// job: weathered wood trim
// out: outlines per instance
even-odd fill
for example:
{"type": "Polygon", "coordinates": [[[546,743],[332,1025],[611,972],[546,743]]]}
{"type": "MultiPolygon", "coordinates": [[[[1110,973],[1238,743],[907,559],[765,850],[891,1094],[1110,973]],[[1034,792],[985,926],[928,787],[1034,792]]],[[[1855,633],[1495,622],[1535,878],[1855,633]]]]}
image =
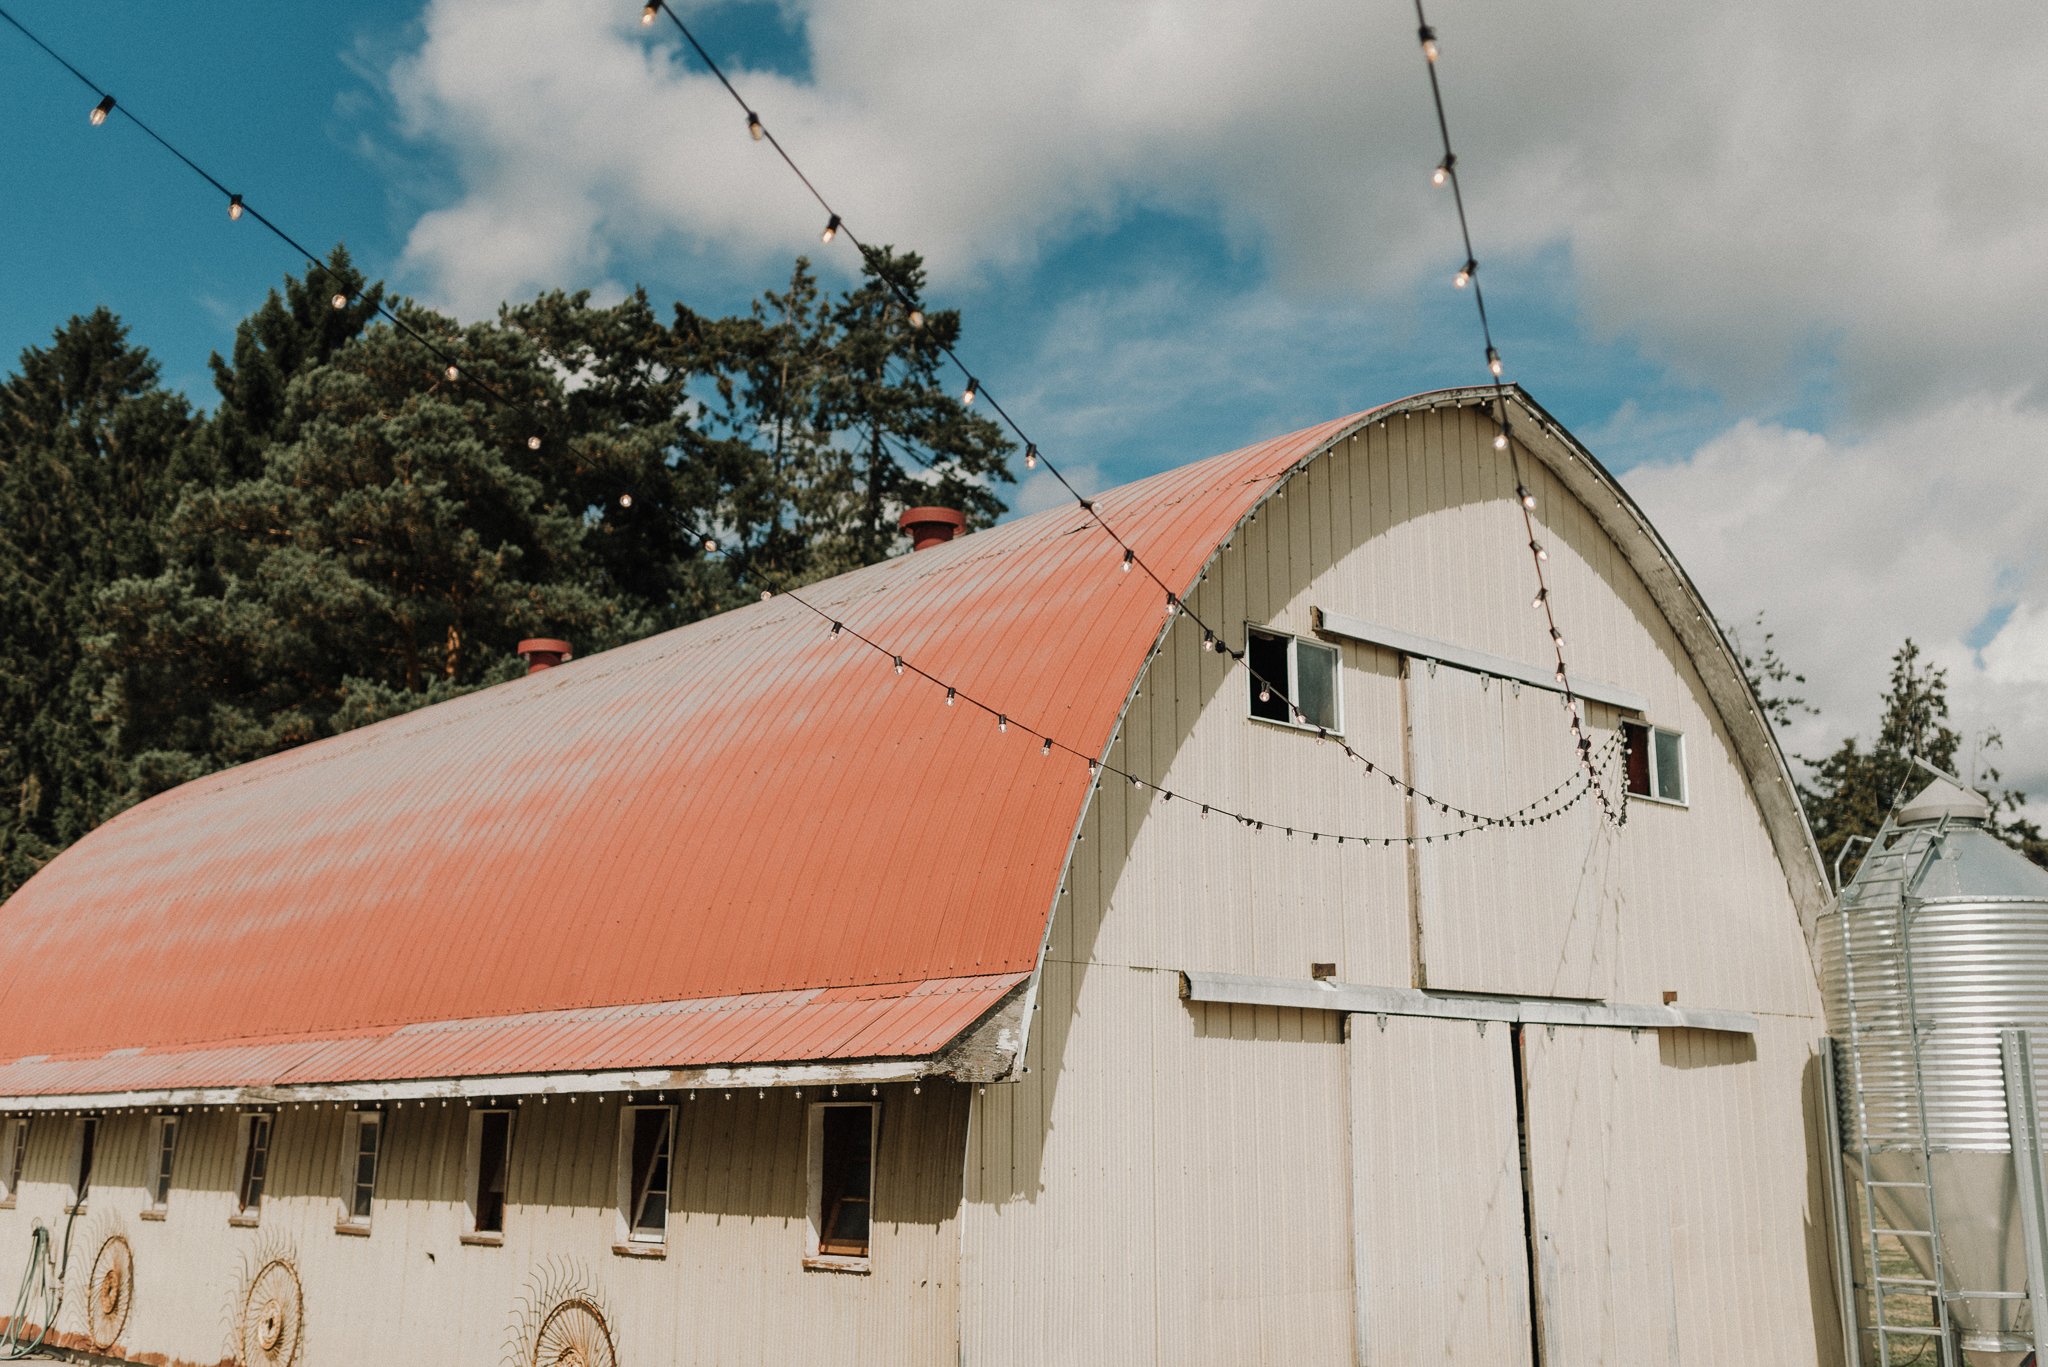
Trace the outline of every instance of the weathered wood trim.
{"type": "Polygon", "coordinates": [[[1181,997],[1196,1002],[1260,1005],[1341,1012],[1615,1028],[1679,1028],[1753,1035],[1759,1030],[1759,1019],[1752,1013],[1730,1010],[1563,999],[1436,992],[1322,980],[1272,978],[1186,970],[1179,975],[1181,997]]]}
{"type": "MultiPolygon", "coordinates": [[[[1539,689],[1561,693],[1565,690],[1552,673],[1516,660],[1441,641],[1326,608],[1314,607],[1312,611],[1317,634],[1376,645],[1411,656],[1498,678],[1513,680],[1539,689]]],[[[1570,690],[1578,697],[1642,715],[1647,713],[1647,701],[1643,696],[1611,684],[1574,676],[1570,690]]]]}

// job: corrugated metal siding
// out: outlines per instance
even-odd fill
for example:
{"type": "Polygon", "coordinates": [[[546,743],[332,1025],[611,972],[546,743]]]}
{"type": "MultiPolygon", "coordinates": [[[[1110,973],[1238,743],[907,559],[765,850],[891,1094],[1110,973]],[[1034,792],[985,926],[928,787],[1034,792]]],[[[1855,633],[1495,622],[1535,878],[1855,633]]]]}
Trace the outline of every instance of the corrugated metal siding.
{"type": "MultiPolygon", "coordinates": [[[[1080,762],[1041,758],[1036,742],[968,707],[945,708],[940,693],[781,598],[186,785],[123,814],[67,851],[6,904],[0,929],[35,974],[0,982],[0,1035],[14,1056],[240,1041],[533,1011],[1031,971],[1087,782],[1080,762]]],[[[1087,753],[1099,751],[1164,620],[1162,596],[1144,575],[1118,573],[1114,545],[1077,509],[1044,513],[805,589],[804,597],[932,671],[1087,753]]],[[[1096,503],[1170,584],[1190,580],[1237,517],[1299,458],[1345,426],[1338,421],[1104,493],[1096,503]]]]}
{"type": "Polygon", "coordinates": [[[1510,1030],[1507,1024],[1353,1016],[1350,1035],[1352,1170],[1360,1356],[1363,1367],[1414,1367],[1526,1361],[1531,1347],[1529,1275],[1510,1030]]]}
{"type": "MultiPolygon", "coordinates": [[[[227,1357],[226,1331],[247,1276],[262,1259],[281,1254],[296,1263],[306,1302],[306,1364],[384,1361],[481,1363],[516,1359],[521,1303],[574,1291],[592,1296],[611,1320],[621,1362],[777,1367],[797,1360],[848,1367],[955,1367],[958,1361],[958,1208],[967,1110],[965,1088],[883,1086],[871,1275],[854,1276],[804,1271],[805,1104],[787,1091],[681,1100],[667,1257],[649,1260],[615,1255],[617,1098],[524,1105],[516,1117],[504,1246],[462,1245],[467,1108],[433,1103],[390,1109],[372,1230],[367,1238],[339,1234],[344,1110],[328,1105],[286,1109],[277,1116],[271,1177],[258,1228],[229,1226],[240,1147],[237,1117],[223,1110],[186,1116],[168,1219],[146,1222],[149,1117],[137,1114],[104,1118],[95,1191],[75,1231],[70,1297],[59,1327],[82,1333],[83,1273],[104,1236],[119,1231],[135,1250],[135,1299],[124,1348],[196,1363],[227,1357]]],[[[61,1232],[73,1121],[37,1119],[28,1178],[17,1209],[0,1210],[0,1278],[17,1283],[32,1220],[61,1232]]]]}

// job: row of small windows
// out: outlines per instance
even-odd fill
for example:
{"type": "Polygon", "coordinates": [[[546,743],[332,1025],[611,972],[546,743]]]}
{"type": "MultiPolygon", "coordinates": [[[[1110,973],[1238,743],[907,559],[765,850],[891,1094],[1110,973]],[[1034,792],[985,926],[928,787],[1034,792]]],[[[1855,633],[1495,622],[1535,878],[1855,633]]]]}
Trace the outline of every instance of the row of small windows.
{"type": "MultiPolygon", "coordinates": [[[[808,1110],[809,1200],[806,1256],[825,1265],[868,1258],[878,1106],[875,1102],[815,1102],[808,1110]]],[[[622,1109],[617,1166],[620,1238],[627,1251],[665,1246],[675,1140],[676,1107],[661,1105],[628,1105],[622,1109]]],[[[504,1234],[516,1111],[494,1107],[471,1110],[467,1138],[465,1243],[497,1243],[504,1234]]],[[[339,1233],[369,1232],[379,1171],[383,1125],[382,1111],[364,1108],[347,1114],[339,1233]]],[[[240,1147],[231,1223],[257,1223],[269,1174],[275,1118],[268,1110],[240,1114],[240,1147]]],[[[152,1118],[147,1218],[164,1219],[171,1201],[182,1117],[167,1113],[152,1118]]],[[[30,1120],[18,1117],[0,1121],[0,1158],[6,1178],[0,1206],[15,1204],[27,1154],[30,1120]]],[[[78,1119],[69,1209],[83,1210],[90,1193],[99,1138],[99,1117],[78,1119]]]]}
{"type": "MultiPolygon", "coordinates": [[[[1248,713],[1257,719],[1339,735],[1343,732],[1340,678],[1340,653],[1337,647],[1270,629],[1247,627],[1248,713]]],[[[1682,805],[1688,801],[1683,739],[1679,731],[1626,720],[1620,724],[1628,748],[1627,787],[1630,794],[1682,805]]]]}

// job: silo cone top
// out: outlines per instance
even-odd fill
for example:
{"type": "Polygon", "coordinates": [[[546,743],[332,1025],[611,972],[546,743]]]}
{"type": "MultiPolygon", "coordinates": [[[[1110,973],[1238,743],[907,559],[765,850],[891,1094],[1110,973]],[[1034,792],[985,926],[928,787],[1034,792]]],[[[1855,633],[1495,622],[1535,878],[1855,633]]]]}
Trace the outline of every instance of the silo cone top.
{"type": "Polygon", "coordinates": [[[1944,817],[1985,823],[1991,816],[1991,806],[1982,795],[1946,778],[1937,778],[1897,810],[1896,821],[1900,826],[1937,821],[1944,817]]]}

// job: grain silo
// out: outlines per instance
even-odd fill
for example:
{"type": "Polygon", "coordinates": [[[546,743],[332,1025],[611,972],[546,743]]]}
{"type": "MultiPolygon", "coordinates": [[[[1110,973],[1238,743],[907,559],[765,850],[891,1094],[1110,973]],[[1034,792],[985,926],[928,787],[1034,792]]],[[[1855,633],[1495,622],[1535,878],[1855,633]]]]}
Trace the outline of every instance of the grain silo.
{"type": "Polygon", "coordinates": [[[1843,1177],[1858,1190],[1863,1219],[1845,1219],[1837,1235],[1857,1282],[1843,1288],[1844,1304],[1862,1319],[1861,1348],[1875,1362],[2014,1363],[2036,1350],[2047,1323],[2040,1141],[2031,1052],[2048,1023],[2048,873],[1999,840],[1990,829],[1991,809],[1980,795],[1941,775],[1893,814],[1821,923],[1819,940],[1839,1100],[1843,1177]]]}

